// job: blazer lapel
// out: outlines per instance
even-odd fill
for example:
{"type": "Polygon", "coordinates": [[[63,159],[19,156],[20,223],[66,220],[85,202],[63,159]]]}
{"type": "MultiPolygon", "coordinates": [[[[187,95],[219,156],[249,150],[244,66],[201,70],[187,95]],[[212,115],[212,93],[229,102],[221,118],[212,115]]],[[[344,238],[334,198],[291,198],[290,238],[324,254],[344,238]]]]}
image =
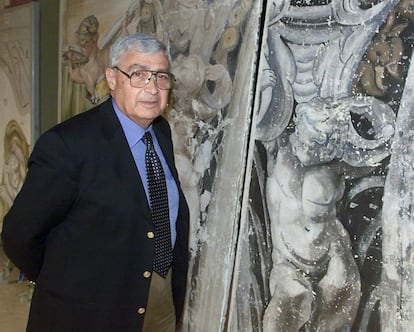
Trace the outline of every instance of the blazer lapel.
{"type": "Polygon", "coordinates": [[[177,184],[179,184],[178,178],[178,174],[175,165],[174,156],[170,130],[167,121],[160,117],[154,121],[153,126],[154,130],[163,153],[164,157],[177,184]]]}
{"type": "Polygon", "coordinates": [[[137,197],[137,201],[142,202],[141,205],[150,220],[150,208],[148,204],[143,184],[127,141],[121,126],[110,101],[103,103],[102,113],[104,121],[103,122],[103,132],[107,145],[108,161],[109,159],[112,163],[113,170],[125,190],[125,192],[133,197],[137,197]]]}

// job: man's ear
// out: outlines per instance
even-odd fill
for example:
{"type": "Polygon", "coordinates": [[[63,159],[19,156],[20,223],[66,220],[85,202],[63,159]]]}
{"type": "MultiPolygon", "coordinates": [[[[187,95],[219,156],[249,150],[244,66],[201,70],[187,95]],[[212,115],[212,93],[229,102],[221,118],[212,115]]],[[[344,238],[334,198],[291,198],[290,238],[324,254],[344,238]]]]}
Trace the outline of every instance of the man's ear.
{"type": "Polygon", "coordinates": [[[108,86],[111,91],[115,90],[116,84],[115,74],[113,69],[111,68],[107,68],[105,72],[107,82],[108,86]]]}

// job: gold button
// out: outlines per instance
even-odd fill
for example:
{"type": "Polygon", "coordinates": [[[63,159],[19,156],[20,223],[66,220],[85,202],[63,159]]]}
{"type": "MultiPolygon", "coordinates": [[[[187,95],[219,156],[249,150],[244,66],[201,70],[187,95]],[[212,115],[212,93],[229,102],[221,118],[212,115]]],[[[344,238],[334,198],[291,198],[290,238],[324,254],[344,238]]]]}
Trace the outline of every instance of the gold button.
{"type": "Polygon", "coordinates": [[[151,276],[151,272],[149,271],[145,271],[143,274],[144,278],[150,278],[151,276]]]}
{"type": "Polygon", "coordinates": [[[148,231],[150,232],[147,232],[147,237],[151,239],[155,238],[154,237],[154,233],[152,231],[148,231]]]}
{"type": "Polygon", "coordinates": [[[139,308],[137,312],[139,312],[137,313],[141,315],[144,314],[146,309],[144,308],[139,308]]]}

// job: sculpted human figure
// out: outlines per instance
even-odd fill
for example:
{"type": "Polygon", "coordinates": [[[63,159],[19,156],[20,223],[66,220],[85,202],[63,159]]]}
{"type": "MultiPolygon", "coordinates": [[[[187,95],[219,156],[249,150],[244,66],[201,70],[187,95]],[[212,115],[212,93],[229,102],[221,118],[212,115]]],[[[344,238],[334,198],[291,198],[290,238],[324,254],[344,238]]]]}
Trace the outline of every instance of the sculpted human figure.
{"type": "Polygon", "coordinates": [[[272,251],[273,268],[269,279],[272,298],[265,312],[263,322],[264,331],[300,331],[301,327],[308,331],[338,331],[342,328],[350,328],[357,311],[360,295],[360,281],[357,267],[352,255],[349,236],[336,216],[335,205],[342,195],[342,184],[335,171],[328,166],[318,166],[311,168],[303,167],[293,154],[288,145],[279,151],[275,168],[267,183],[267,199],[272,228],[273,253],[272,251]]]}
{"type": "Polygon", "coordinates": [[[90,15],[82,20],[76,33],[80,49],[80,54],[71,48],[63,55],[64,59],[68,61],[69,65],[69,76],[72,81],[81,84],[85,84],[88,94],[87,98],[94,104],[99,103],[109,95],[109,89],[105,77],[105,70],[108,63],[108,54],[109,48],[100,49],[98,46],[99,32],[99,22],[95,15],[90,15]]]}
{"type": "Polygon", "coordinates": [[[269,284],[272,297],[264,313],[263,331],[346,331],[350,329],[358,308],[360,296],[360,281],[358,269],[353,258],[349,236],[336,215],[336,203],[342,198],[344,185],[340,169],[334,159],[338,155],[343,134],[340,128],[341,119],[329,118],[328,114],[313,112],[313,107],[301,108],[306,114],[299,114],[296,123],[296,131],[289,136],[279,137],[276,161],[270,170],[266,185],[266,197],[271,225],[273,250],[272,255],[273,266],[270,277],[269,284]]]}
{"type": "Polygon", "coordinates": [[[132,3],[130,7],[126,13],[121,25],[121,31],[122,35],[127,35],[132,32],[141,32],[155,37],[161,41],[166,42],[164,31],[164,11],[163,6],[159,0],[137,0],[132,3]]]}

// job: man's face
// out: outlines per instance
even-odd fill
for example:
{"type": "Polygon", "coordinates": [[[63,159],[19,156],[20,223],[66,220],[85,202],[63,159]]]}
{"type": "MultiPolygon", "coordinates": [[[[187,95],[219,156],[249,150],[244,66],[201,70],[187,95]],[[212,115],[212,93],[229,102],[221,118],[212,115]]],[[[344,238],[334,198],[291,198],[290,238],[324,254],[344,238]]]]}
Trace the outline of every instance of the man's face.
{"type": "MultiPolygon", "coordinates": [[[[166,109],[168,101],[169,90],[161,90],[157,88],[153,76],[148,84],[141,88],[136,88],[131,86],[129,78],[117,70],[107,68],[106,73],[107,81],[113,97],[120,110],[136,123],[146,129],[152,122],[156,118],[166,109]]],[[[169,63],[167,57],[161,52],[153,54],[142,54],[135,51],[126,52],[117,66],[123,71],[129,74],[137,70],[164,71],[169,71],[169,63]]]]}

